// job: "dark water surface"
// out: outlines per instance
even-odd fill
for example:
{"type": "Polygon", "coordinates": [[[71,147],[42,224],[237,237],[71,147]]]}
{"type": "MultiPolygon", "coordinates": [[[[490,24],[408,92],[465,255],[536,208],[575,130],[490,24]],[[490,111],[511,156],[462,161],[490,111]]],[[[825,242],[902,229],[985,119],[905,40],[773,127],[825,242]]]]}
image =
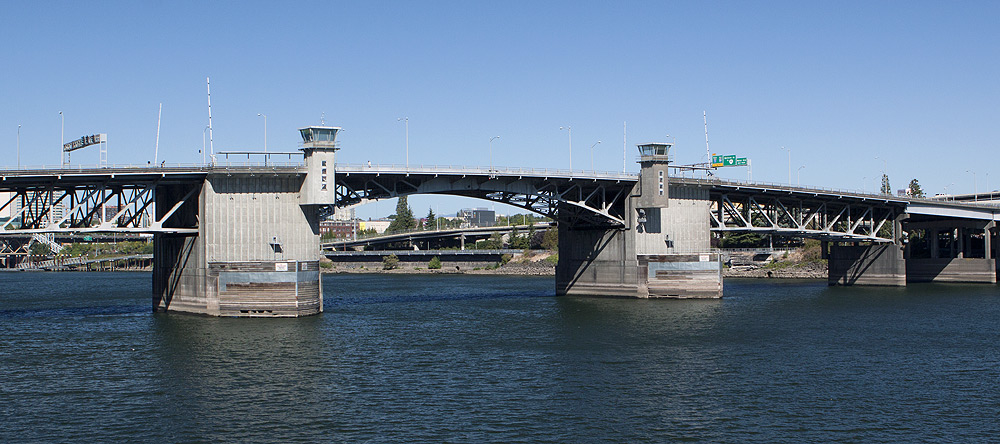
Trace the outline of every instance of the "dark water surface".
{"type": "Polygon", "coordinates": [[[324,277],[326,313],[303,319],[229,319],[149,313],[150,276],[142,273],[0,273],[0,442],[485,442],[986,442],[1000,439],[1000,291],[993,285],[913,285],[904,289],[828,288],[824,282],[726,281],[726,298],[719,301],[679,301],[554,297],[552,278],[471,276],[342,275],[324,277]]]}

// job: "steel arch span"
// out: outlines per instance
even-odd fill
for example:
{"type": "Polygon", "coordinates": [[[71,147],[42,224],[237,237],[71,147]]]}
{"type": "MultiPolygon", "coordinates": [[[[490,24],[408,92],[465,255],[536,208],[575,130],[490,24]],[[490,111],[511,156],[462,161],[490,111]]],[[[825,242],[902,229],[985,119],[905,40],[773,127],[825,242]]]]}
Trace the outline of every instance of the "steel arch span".
{"type": "Polygon", "coordinates": [[[625,203],[636,182],[635,176],[608,174],[593,174],[583,177],[566,172],[554,172],[547,174],[543,171],[531,170],[443,169],[416,169],[408,170],[365,167],[338,166],[335,179],[336,197],[335,206],[344,207],[372,200],[392,198],[417,194],[433,194],[471,197],[510,205],[543,215],[571,227],[626,227],[625,203]]]}

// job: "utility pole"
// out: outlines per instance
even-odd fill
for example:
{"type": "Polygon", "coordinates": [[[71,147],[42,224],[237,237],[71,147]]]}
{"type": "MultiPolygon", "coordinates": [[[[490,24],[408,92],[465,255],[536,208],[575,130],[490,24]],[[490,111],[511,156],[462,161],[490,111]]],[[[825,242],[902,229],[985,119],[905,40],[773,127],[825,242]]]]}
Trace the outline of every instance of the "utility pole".
{"type": "Polygon", "coordinates": [[[565,127],[560,127],[560,131],[564,129],[568,130],[569,140],[569,169],[572,176],[572,136],[571,129],[570,125],[565,127]]]}

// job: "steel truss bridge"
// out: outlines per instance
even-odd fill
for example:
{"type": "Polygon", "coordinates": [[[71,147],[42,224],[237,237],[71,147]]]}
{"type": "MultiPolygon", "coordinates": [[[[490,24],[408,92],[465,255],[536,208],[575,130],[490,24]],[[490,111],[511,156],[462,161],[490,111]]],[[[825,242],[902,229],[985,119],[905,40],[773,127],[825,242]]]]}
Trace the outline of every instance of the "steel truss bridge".
{"type": "MultiPolygon", "coordinates": [[[[243,175],[306,175],[303,165],[277,165],[129,167],[74,169],[0,170],[0,193],[9,193],[0,202],[0,211],[11,208],[11,219],[0,223],[0,232],[6,235],[33,235],[47,233],[198,233],[197,220],[179,220],[174,215],[184,205],[196,205],[201,185],[210,174],[243,175]]],[[[324,211],[371,201],[415,194],[435,194],[465,196],[507,204],[549,217],[571,228],[624,228],[633,215],[626,214],[626,203],[638,178],[635,174],[502,168],[371,166],[337,164],[334,173],[335,200],[324,211]]],[[[668,185],[708,188],[710,199],[709,221],[714,232],[747,232],[840,241],[892,242],[901,236],[895,222],[911,218],[955,218],[1000,221],[1000,208],[993,205],[923,199],[911,199],[846,191],[697,178],[670,177],[668,185]]]]}

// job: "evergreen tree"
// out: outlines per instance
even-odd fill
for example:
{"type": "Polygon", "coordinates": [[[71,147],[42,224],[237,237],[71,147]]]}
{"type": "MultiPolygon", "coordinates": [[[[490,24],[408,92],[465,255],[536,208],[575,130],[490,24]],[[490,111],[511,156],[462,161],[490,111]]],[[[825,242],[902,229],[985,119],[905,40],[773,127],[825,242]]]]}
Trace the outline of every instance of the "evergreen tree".
{"type": "Polygon", "coordinates": [[[436,225],[437,218],[432,208],[430,208],[426,217],[425,228],[427,230],[434,230],[437,228],[436,225]]]}
{"type": "Polygon", "coordinates": [[[395,214],[392,221],[386,231],[391,233],[402,232],[413,230],[416,226],[416,222],[413,216],[413,214],[408,204],[406,195],[398,198],[395,214]]]}
{"type": "Polygon", "coordinates": [[[920,198],[925,197],[921,187],[917,179],[913,178],[909,184],[908,189],[911,197],[920,198]]]}
{"type": "Polygon", "coordinates": [[[882,194],[891,195],[891,188],[889,180],[887,174],[883,174],[882,177],[882,181],[881,192],[882,194]]]}

